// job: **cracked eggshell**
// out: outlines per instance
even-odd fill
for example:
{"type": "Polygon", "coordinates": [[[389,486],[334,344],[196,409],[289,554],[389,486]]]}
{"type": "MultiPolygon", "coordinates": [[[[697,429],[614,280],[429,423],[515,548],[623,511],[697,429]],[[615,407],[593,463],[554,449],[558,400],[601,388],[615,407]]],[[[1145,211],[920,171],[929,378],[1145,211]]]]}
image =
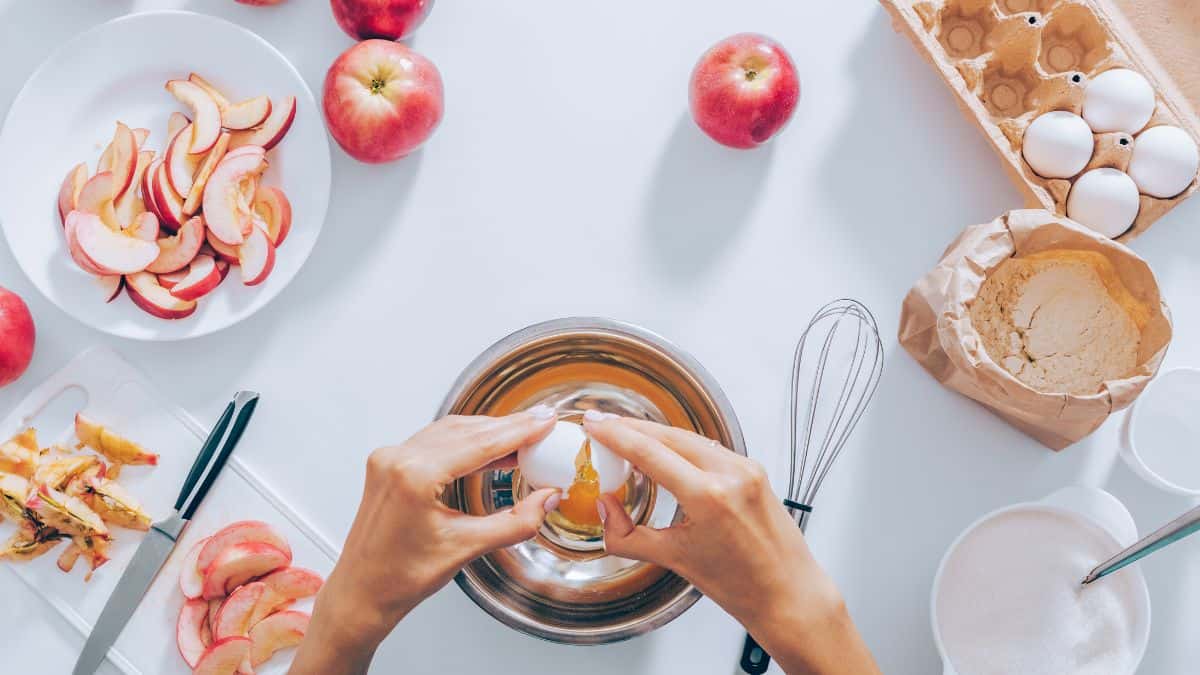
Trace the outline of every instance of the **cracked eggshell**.
{"type": "Polygon", "coordinates": [[[599,477],[600,493],[605,494],[616,492],[628,479],[632,470],[631,464],[608,448],[593,439],[591,443],[591,462],[599,477]]]}
{"type": "Polygon", "coordinates": [[[1082,117],[1066,111],[1052,111],[1039,116],[1030,125],[1025,132],[1022,141],[1023,157],[1036,174],[1046,178],[1068,178],[1077,174],[1085,168],[1094,153],[1095,141],[1091,129],[1082,117]]]}
{"type": "Polygon", "coordinates": [[[1191,184],[1200,168],[1200,153],[1193,138],[1181,128],[1168,125],[1150,127],[1136,137],[1128,169],[1129,175],[1142,193],[1159,198],[1170,198],[1181,193],[1191,184]]]}
{"type": "Polygon", "coordinates": [[[1149,122],[1156,106],[1156,96],[1154,90],[1146,78],[1138,72],[1123,67],[1103,72],[1092,79],[1085,90],[1082,111],[1082,116],[1096,133],[1117,132],[1137,133],[1149,122]]]}
{"type": "Polygon", "coordinates": [[[1131,227],[1137,215],[1140,205],[1138,189],[1133,180],[1125,173],[1113,168],[1097,168],[1083,174],[1073,185],[1067,201],[1067,214],[1069,218],[1109,238],[1116,238],[1131,227]]]}
{"type": "Polygon", "coordinates": [[[537,444],[518,450],[518,466],[526,480],[535,488],[558,488],[565,491],[574,483],[577,473],[575,461],[586,440],[586,436],[581,426],[566,421],[558,421],[549,435],[537,444]]]}

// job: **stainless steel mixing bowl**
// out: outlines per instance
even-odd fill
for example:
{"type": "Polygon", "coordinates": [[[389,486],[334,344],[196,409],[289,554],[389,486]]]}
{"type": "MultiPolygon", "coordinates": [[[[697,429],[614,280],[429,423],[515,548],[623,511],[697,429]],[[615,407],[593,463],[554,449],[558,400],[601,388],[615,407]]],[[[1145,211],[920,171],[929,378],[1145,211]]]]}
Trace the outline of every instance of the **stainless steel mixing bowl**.
{"type": "MultiPolygon", "coordinates": [[[[454,414],[502,415],[543,403],[556,407],[562,419],[572,419],[591,408],[667,423],[695,431],[745,456],[744,440],[736,416],[719,386],[698,362],[662,337],[633,325],[600,318],[567,318],[536,324],[500,340],[469,365],[447,395],[437,417],[454,414]]],[[[536,637],[567,644],[601,644],[632,638],[664,625],[691,607],[701,595],[689,582],[660,567],[604,554],[600,538],[567,530],[548,519],[536,539],[472,560],[455,579],[471,600],[504,624],[536,637]]],[[[450,507],[481,516],[506,508],[528,491],[515,471],[488,471],[460,479],[446,490],[443,498],[450,507]]],[[[636,522],[662,528],[683,518],[673,497],[636,470],[626,485],[626,507],[636,522]]]]}

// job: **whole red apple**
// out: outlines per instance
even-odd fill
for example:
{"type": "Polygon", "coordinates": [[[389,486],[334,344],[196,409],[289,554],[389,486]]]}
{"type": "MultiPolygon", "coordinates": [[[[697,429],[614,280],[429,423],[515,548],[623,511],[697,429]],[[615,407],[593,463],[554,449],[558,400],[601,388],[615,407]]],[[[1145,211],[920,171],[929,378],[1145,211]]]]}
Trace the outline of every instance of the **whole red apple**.
{"type": "Polygon", "coordinates": [[[358,40],[373,38],[397,40],[407,37],[420,26],[432,8],[435,0],[330,0],[334,16],[340,27],[351,37],[358,40]]]}
{"type": "Polygon", "coordinates": [[[32,358],[35,344],[35,329],[32,317],[25,303],[20,297],[0,286],[0,388],[18,379],[26,370],[32,358]]]}
{"type": "Polygon", "coordinates": [[[722,40],[708,50],[697,63],[691,75],[689,95],[691,111],[694,119],[701,129],[718,142],[734,148],[753,148],[765,142],[782,129],[791,118],[800,94],[800,85],[793,63],[784,48],[772,39],[759,34],[743,33],[722,40]]]}
{"type": "Polygon", "coordinates": [[[438,70],[429,60],[401,43],[377,39],[359,42],[343,53],[328,70],[324,83],[323,106],[330,132],[341,147],[354,158],[367,163],[381,163],[404,157],[423,143],[437,127],[443,114],[443,85],[438,70]]]}

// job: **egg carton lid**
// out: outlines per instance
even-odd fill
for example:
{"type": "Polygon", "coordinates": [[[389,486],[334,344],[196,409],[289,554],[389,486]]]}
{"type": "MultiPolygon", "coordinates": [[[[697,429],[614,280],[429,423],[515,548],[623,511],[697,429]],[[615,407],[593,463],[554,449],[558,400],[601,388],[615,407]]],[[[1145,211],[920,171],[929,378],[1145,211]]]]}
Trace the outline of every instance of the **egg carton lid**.
{"type": "Polygon", "coordinates": [[[1194,128],[1200,126],[1200,68],[1200,3],[1193,0],[1102,0],[1098,4],[1109,10],[1107,17],[1128,41],[1135,43],[1132,57],[1141,61],[1144,68],[1155,75],[1155,85],[1186,100],[1192,105],[1190,110],[1176,110],[1177,114],[1186,116],[1194,128]]]}

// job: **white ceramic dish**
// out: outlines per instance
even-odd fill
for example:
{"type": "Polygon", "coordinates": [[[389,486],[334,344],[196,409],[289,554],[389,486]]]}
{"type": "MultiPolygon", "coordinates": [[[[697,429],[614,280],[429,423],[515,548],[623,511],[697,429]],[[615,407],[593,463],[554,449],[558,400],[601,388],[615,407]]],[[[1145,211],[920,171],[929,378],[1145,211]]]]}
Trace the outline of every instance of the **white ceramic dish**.
{"type": "Polygon", "coordinates": [[[1180,424],[1196,415],[1196,403],[1200,400],[1200,368],[1181,367],[1160,372],[1149,384],[1131,408],[1126,419],[1121,456],[1131,469],[1150,484],[1169,493],[1190,497],[1200,497],[1200,475],[1186,476],[1200,467],[1200,452],[1188,430],[1180,424]],[[1156,425],[1155,435],[1147,425],[1156,425]]]}
{"type": "MultiPolygon", "coordinates": [[[[1103,529],[1123,548],[1138,540],[1136,525],[1126,507],[1112,495],[1100,489],[1080,486],[1068,486],[1034,502],[1016,504],[996,510],[981,517],[965,529],[948,548],[941,561],[934,579],[930,600],[932,629],[935,645],[943,662],[943,675],[971,675],[958,672],[950,661],[941,633],[937,610],[942,578],[948,561],[964,539],[983,524],[1001,515],[1018,510],[1031,510],[1046,511],[1082,519],[1103,529]]],[[[1131,575],[1139,589],[1140,606],[1133,613],[1142,620],[1137,625],[1134,666],[1128,673],[1115,673],[1111,675],[1134,675],[1148,645],[1151,621],[1150,600],[1148,588],[1139,568],[1131,567],[1121,572],[1131,575]]]]}
{"type": "Polygon", "coordinates": [[[45,297],[79,320],[106,333],[141,340],[175,340],[210,334],[244,320],[267,304],[292,280],[307,259],[323,226],[329,198],[331,170],[328,143],[317,103],[298,72],[279,51],[257,35],[223,19],[179,10],[134,14],[96,26],[68,40],[33,73],[15,99],[0,134],[0,225],[19,265],[45,297]],[[78,269],[69,257],[55,205],[57,191],[70,167],[87,160],[91,173],[118,120],[152,130],[146,146],[161,152],[165,144],[166,122],[171,111],[187,111],[163,88],[167,79],[185,77],[194,70],[236,98],[267,94],[274,100],[290,94],[297,97],[297,113],[288,134],[268,155],[271,164],[263,183],[282,187],[292,204],[293,222],[290,234],[278,252],[273,272],[263,284],[251,288],[241,284],[236,271],[187,318],[173,321],[158,319],[137,308],[125,294],[106,305],[94,278],[78,269]]]}

